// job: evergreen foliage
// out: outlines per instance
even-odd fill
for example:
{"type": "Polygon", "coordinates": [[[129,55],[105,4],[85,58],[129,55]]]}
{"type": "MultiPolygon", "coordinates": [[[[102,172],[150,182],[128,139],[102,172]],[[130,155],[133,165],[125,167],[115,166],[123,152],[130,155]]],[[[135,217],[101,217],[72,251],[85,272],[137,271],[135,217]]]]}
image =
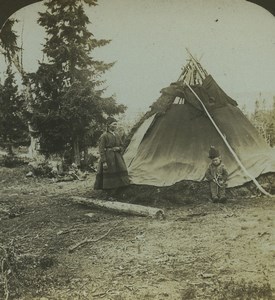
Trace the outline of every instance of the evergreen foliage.
{"type": "Polygon", "coordinates": [[[0,38],[0,45],[3,50],[2,52],[9,63],[10,63],[13,57],[17,54],[20,49],[17,45],[17,37],[18,37],[13,29],[14,24],[18,21],[16,20],[11,18],[6,21],[1,31],[0,38]]]}
{"type": "Polygon", "coordinates": [[[25,145],[29,143],[28,136],[28,131],[27,122],[24,115],[25,109],[25,102],[23,97],[18,92],[18,87],[15,82],[15,77],[13,72],[12,74],[11,66],[9,65],[6,72],[6,78],[3,85],[0,85],[0,105],[1,109],[0,114],[0,145],[3,147],[8,149],[9,154],[12,154],[12,147],[14,146],[25,145]]]}
{"type": "MultiPolygon", "coordinates": [[[[40,132],[41,152],[47,155],[59,153],[63,155],[66,150],[74,152],[75,163],[79,163],[79,152],[89,145],[95,144],[107,116],[122,113],[127,108],[122,105],[118,105],[113,98],[103,98],[105,89],[101,87],[104,82],[101,78],[104,73],[112,67],[114,63],[106,63],[102,61],[95,60],[91,55],[94,49],[108,44],[111,40],[95,39],[86,26],[90,23],[81,0],[49,0],[44,3],[47,8],[46,12],[41,13],[37,23],[44,27],[47,35],[43,50],[46,61],[40,63],[37,72],[29,75],[31,81],[34,98],[32,105],[32,117],[31,122],[35,129],[40,132]]],[[[97,0],[88,1],[88,5],[97,6],[97,0]]]]}

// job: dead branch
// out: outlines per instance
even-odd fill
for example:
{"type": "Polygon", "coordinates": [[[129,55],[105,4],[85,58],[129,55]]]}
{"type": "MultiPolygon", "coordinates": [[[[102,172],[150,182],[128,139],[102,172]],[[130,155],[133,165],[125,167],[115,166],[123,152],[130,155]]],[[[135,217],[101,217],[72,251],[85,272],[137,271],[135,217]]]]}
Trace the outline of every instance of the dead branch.
{"type": "Polygon", "coordinates": [[[89,243],[93,243],[103,239],[104,238],[117,226],[122,222],[120,222],[118,223],[107,231],[105,234],[100,237],[96,239],[90,239],[86,238],[83,240],[74,245],[70,246],[68,251],[70,252],[68,253],[71,253],[76,249],[84,245],[85,244],[89,243]]]}
{"type": "Polygon", "coordinates": [[[199,213],[195,213],[187,214],[186,217],[190,218],[194,217],[205,216],[208,214],[205,212],[201,212],[199,213]]]}
{"type": "Polygon", "coordinates": [[[84,227],[80,228],[74,228],[76,227],[64,230],[61,230],[57,232],[57,235],[67,234],[67,233],[80,231],[84,229],[84,227]]]}

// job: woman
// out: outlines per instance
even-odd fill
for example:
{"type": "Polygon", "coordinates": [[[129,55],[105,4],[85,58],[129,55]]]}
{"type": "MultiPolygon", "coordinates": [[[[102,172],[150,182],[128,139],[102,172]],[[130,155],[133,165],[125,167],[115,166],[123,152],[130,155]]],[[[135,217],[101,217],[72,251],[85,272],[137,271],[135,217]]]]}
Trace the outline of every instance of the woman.
{"type": "Polygon", "coordinates": [[[123,157],[121,153],[122,149],[122,142],[120,136],[115,132],[117,127],[117,122],[115,118],[109,117],[107,120],[107,131],[101,135],[99,142],[99,151],[100,157],[98,169],[94,186],[94,189],[115,189],[121,187],[126,186],[130,184],[127,168],[124,161],[123,157]]]}

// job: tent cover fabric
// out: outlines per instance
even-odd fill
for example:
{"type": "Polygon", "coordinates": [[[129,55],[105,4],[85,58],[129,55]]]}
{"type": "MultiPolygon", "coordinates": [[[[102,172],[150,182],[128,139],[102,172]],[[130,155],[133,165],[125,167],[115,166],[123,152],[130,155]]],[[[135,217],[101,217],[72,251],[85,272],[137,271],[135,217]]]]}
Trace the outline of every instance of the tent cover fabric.
{"type": "MultiPolygon", "coordinates": [[[[238,164],[215,128],[198,100],[185,83],[179,81],[160,91],[162,95],[151,107],[151,111],[147,113],[144,121],[136,130],[124,154],[125,159],[131,179],[134,184],[161,186],[169,186],[183,180],[201,181],[210,162],[208,156],[209,146],[215,146],[220,152],[224,163],[229,172],[228,186],[232,187],[241,185],[252,180],[243,171],[238,164]]],[[[256,178],[261,174],[275,172],[275,152],[265,141],[237,106],[237,102],[230,98],[218,85],[210,75],[206,75],[201,84],[193,84],[192,88],[199,97],[205,106],[218,127],[249,173],[256,178]]]]}

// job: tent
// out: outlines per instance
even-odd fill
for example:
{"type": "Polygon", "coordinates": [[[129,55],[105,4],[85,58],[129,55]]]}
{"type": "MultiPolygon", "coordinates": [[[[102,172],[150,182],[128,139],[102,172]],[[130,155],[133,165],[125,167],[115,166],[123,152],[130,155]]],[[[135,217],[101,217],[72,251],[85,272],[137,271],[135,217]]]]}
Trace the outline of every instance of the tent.
{"type": "Polygon", "coordinates": [[[183,180],[202,181],[204,177],[205,171],[210,162],[208,158],[208,151],[210,146],[214,146],[220,151],[223,161],[229,172],[228,187],[240,186],[252,180],[257,184],[256,178],[263,173],[275,172],[275,152],[265,141],[238,107],[237,102],[228,96],[202,67],[200,63],[190,54],[191,58],[183,70],[178,80],[162,90],[160,98],[152,104],[151,108],[133,130],[130,141],[124,155],[132,182],[139,185],[170,186],[183,180]]]}

